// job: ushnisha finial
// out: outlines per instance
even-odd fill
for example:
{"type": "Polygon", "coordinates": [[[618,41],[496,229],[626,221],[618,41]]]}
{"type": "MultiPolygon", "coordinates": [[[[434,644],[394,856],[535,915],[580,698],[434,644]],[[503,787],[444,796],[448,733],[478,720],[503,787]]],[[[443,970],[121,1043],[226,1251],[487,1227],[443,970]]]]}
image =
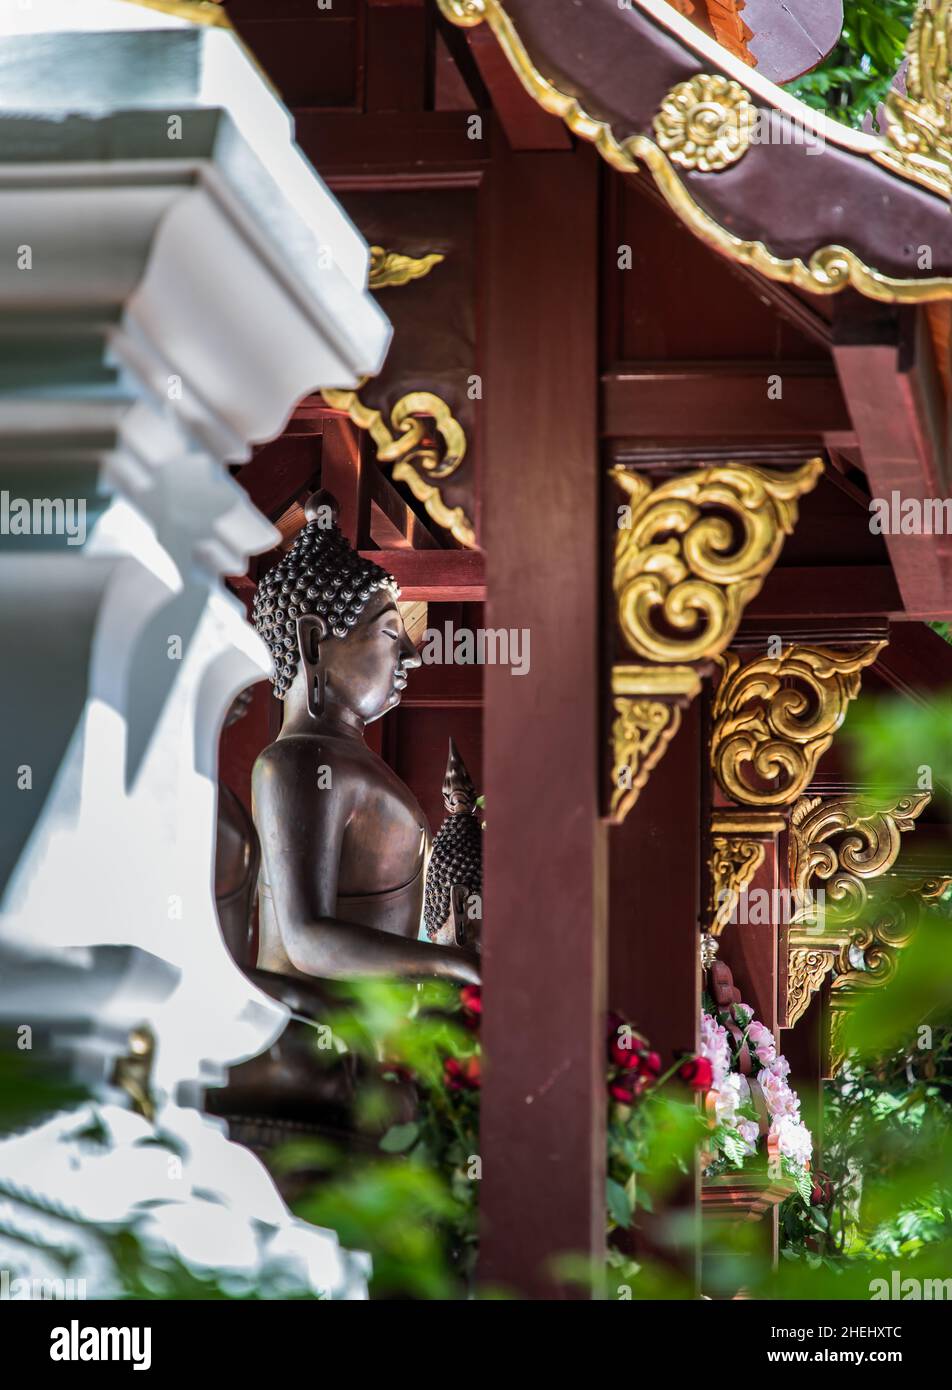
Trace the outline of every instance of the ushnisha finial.
{"type": "Polygon", "coordinates": [[[304,505],[304,511],[307,522],[329,529],[339,524],[340,506],[336,497],[328,490],[322,488],[311,494],[307,499],[304,505]]]}
{"type": "Polygon", "coordinates": [[[475,787],[452,737],[450,737],[447,765],[443,786],[443,799],[447,815],[471,814],[475,811],[477,796],[475,787]]]}

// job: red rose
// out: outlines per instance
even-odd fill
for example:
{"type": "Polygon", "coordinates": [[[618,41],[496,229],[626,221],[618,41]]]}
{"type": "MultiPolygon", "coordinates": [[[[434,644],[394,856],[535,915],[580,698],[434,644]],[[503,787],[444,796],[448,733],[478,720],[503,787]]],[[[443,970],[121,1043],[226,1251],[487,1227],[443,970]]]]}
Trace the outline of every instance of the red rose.
{"type": "Polygon", "coordinates": [[[463,1012],[477,1018],[482,1013],[481,997],[481,986],[466,985],[460,988],[460,1004],[463,1012]]]}
{"type": "Polygon", "coordinates": [[[633,1045],[625,1045],[619,1038],[613,1038],[609,1045],[609,1060],[611,1064],[623,1070],[637,1070],[640,1062],[640,1054],[633,1045]]]}
{"type": "Polygon", "coordinates": [[[647,1076],[636,1076],[628,1072],[609,1080],[608,1085],[609,1095],[615,1100],[622,1104],[633,1105],[651,1085],[651,1079],[647,1076]]]}
{"type": "Polygon", "coordinates": [[[685,1061],[678,1070],[678,1076],[695,1090],[704,1091],[710,1089],[713,1079],[713,1073],[710,1061],[706,1057],[696,1056],[685,1061]]]}
{"type": "Polygon", "coordinates": [[[627,1077],[623,1077],[609,1084],[608,1088],[609,1094],[613,1099],[622,1104],[631,1105],[637,1097],[635,1088],[638,1083],[627,1077]]]}
{"type": "Polygon", "coordinates": [[[639,1073],[653,1081],[661,1075],[662,1065],[660,1055],[656,1052],[642,1052],[639,1058],[639,1073]]]}
{"type": "Polygon", "coordinates": [[[637,1066],[637,1058],[647,1051],[647,1041],[618,1015],[609,1015],[614,1025],[607,1038],[608,1050],[608,1059],[611,1064],[626,1070],[635,1070],[637,1066]]]}
{"type": "Polygon", "coordinates": [[[818,1171],[813,1175],[813,1183],[811,1193],[811,1205],[827,1206],[831,1201],[833,1196],[833,1188],[831,1180],[825,1173],[818,1171]]]}
{"type": "Polygon", "coordinates": [[[454,1058],[447,1058],[444,1062],[444,1082],[448,1089],[452,1091],[476,1090],[480,1088],[481,1075],[480,1070],[480,1060],[478,1056],[474,1056],[462,1062],[454,1058]]]}

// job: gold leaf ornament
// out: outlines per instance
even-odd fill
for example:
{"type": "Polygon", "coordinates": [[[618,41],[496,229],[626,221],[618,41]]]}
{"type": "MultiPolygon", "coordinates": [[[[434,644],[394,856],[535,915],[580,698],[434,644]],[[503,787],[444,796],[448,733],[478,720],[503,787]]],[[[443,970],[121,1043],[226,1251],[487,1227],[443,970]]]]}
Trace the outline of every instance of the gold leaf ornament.
{"type": "Polygon", "coordinates": [[[781,472],[732,463],[684,474],[654,487],[642,476],[617,466],[610,471],[630,499],[630,524],[618,529],[613,574],[620,627],[633,651],[653,661],[691,661],[719,655],[733,638],[747,602],[760,590],[798,516],[798,498],[813,487],[823,472],[823,460],[816,457],[794,471],[781,472]]]}
{"type": "MultiPolygon", "coordinates": [[[[863,923],[869,909],[869,882],[882,877],[892,868],[900,852],[902,834],[913,831],[917,819],[931,799],[931,792],[902,796],[887,806],[871,807],[853,799],[800,798],[791,812],[789,852],[790,880],[797,905],[789,928],[787,956],[787,1026],[792,1028],[807,1009],[812,995],[839,960],[844,967],[849,963],[849,946],[858,930],[863,941],[863,923]],[[821,887],[834,907],[820,915],[815,895],[821,887]]],[[[894,944],[880,937],[884,945],[894,944]]]]}
{"type": "Polygon", "coordinates": [[[805,791],[813,777],[818,762],[844,720],[848,705],[859,694],[862,669],[872,664],[886,643],[881,641],[842,651],[794,644],[784,649],[778,657],[765,657],[743,664],[737,652],[726,652],[720,659],[722,674],[712,707],[711,765],[723,792],[746,805],[781,805],[791,803],[805,791]]]}
{"type": "Polygon", "coordinates": [[[737,82],[718,74],[701,74],[677,85],[666,97],[653,123],[659,146],[676,165],[685,170],[716,174],[738,161],[747,151],[751,142],[751,131],[757,120],[757,110],[751,101],[749,93],[737,82]]]}
{"type": "Polygon", "coordinates": [[[465,546],[475,548],[475,532],[462,507],[451,508],[446,505],[439,490],[431,480],[448,478],[458,469],[465,455],[467,442],[465,432],[444,400],[431,392],[412,392],[400,398],[391,409],[389,426],[380,411],[365,404],[357,391],[325,388],[321,394],[329,407],[346,412],[357,426],[368,431],[375,444],[378,460],[393,465],[392,478],[407,483],[431,516],[465,546]],[[425,418],[431,420],[444,445],[442,453],[426,442],[425,418]]]}
{"type": "Polygon", "coordinates": [[[743,836],[732,836],[719,834],[712,837],[709,864],[711,891],[710,914],[710,935],[716,938],[730,921],[737,907],[741,893],[746,890],[765,859],[766,847],[763,842],[743,836]]]}
{"type": "Polygon", "coordinates": [[[392,287],[401,287],[415,280],[426,277],[435,266],[443,262],[445,258],[442,253],[429,253],[419,258],[387,250],[383,246],[370,246],[369,288],[374,291],[392,287]]]}
{"type": "Polygon", "coordinates": [[[886,144],[874,156],[880,163],[947,199],[952,195],[952,26],[952,0],[920,0],[906,47],[908,61],[904,92],[893,87],[884,100],[884,132],[886,144]]]}

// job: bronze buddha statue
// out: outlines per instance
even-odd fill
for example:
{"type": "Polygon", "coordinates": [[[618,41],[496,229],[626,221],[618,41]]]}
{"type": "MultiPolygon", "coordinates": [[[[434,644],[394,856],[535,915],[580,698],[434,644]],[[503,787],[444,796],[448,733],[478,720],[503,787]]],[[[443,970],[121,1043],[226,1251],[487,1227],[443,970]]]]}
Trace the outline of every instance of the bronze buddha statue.
{"type": "MultiPolygon", "coordinates": [[[[326,1134],[352,1149],[377,1143],[357,1117],[357,1089],[365,1065],[353,1056],[316,1052],[315,1029],[341,1008],[342,996],[325,981],[371,975],[410,977],[435,976],[470,984],[480,981],[477,951],[419,939],[429,830],[424,813],[409,788],[365,742],[364,728],[399,703],[409,670],[422,663],[403,625],[394,578],[353,550],[337,526],[335,502],[327,493],[316,493],[306,505],[307,523],[288,554],[259,581],[252,619],[272,651],[274,692],[285,704],[280,736],[259,755],[252,773],[253,815],[260,845],[258,966],[245,971],[258,986],[290,1008],[290,1024],[267,1052],[232,1069],[226,1087],[206,1093],[206,1108],[228,1120],[232,1137],[266,1154],[274,1144],[298,1132],[326,1134]]],[[[416,1101],[412,1084],[387,1082],[392,1123],[412,1118],[416,1101]]]]}
{"type": "Polygon", "coordinates": [[[447,766],[442,790],[446,817],[434,840],[427,872],[424,911],[426,934],[430,940],[459,946],[478,945],[481,922],[482,868],[482,833],[478,817],[476,790],[454,741],[450,737],[447,766]]]}
{"type": "Polygon", "coordinates": [[[419,939],[429,832],[424,813],[409,788],[365,742],[364,728],[399,703],[409,670],[422,664],[402,622],[394,577],[352,549],[338,527],[334,499],[324,492],[313,494],[305,509],[307,523],[290,552],[260,581],[253,610],[254,623],[272,650],[274,692],[285,705],[280,736],[259,755],[252,776],[253,811],[263,854],[259,890],[259,970],[287,977],[336,979],[372,974],[408,977],[436,976],[468,984],[480,980],[477,951],[419,939]]]}

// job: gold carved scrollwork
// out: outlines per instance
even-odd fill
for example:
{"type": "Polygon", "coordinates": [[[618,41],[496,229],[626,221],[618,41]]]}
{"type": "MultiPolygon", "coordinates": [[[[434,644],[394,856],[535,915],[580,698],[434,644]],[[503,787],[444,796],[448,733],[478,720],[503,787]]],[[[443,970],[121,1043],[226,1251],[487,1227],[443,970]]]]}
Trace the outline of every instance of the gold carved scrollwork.
{"type": "Polygon", "coordinates": [[[631,524],[618,528],[613,577],[620,626],[631,648],[640,656],[660,662],[697,660],[720,654],[733,638],[746,603],[758,592],[796,521],[798,498],[815,486],[823,470],[822,459],[816,458],[788,473],[731,463],[680,475],[653,488],[644,477],[617,466],[610,472],[630,498],[631,524]]]}
{"type": "Polygon", "coordinates": [[[902,834],[914,829],[916,820],[931,798],[930,792],[905,795],[884,809],[867,806],[855,799],[802,798],[793,808],[790,823],[789,864],[795,906],[788,934],[787,969],[787,1027],[792,1027],[803,1014],[823,978],[841,961],[849,959],[849,948],[856,934],[862,934],[869,909],[868,883],[889,872],[899,855],[902,834]],[[817,894],[821,888],[832,907],[820,908],[817,894]]]}
{"type": "Polygon", "coordinates": [[[852,650],[836,651],[825,648],[791,645],[774,658],[764,657],[742,665],[740,655],[729,651],[720,658],[722,674],[711,708],[714,722],[711,745],[711,764],[722,791],[740,803],[757,806],[791,804],[811,782],[820,756],[829,748],[833,735],[843,722],[849,702],[859,694],[862,669],[872,664],[886,643],[878,641],[852,650]]]}
{"type": "Polygon", "coordinates": [[[757,113],[748,93],[739,83],[717,74],[701,74],[677,85],[667,96],[654,120],[654,128],[660,147],[676,165],[687,171],[718,172],[739,160],[748,150],[757,113]]]}
{"type": "Polygon", "coordinates": [[[322,396],[329,406],[346,412],[355,424],[369,432],[375,444],[379,461],[394,464],[392,475],[395,480],[406,482],[431,516],[465,546],[472,548],[476,544],[473,526],[461,507],[449,508],[432,480],[448,478],[458,469],[466,452],[465,433],[446,402],[432,393],[420,391],[409,393],[398,400],[391,410],[389,427],[380,411],[366,405],[356,391],[323,389],[322,396]],[[442,453],[427,442],[426,419],[430,420],[443,441],[442,453]]]}
{"type": "Polygon", "coordinates": [[[717,834],[712,837],[709,863],[711,892],[710,915],[710,934],[716,938],[733,916],[741,893],[747,888],[764,861],[766,848],[763,842],[740,835],[717,834]]]}
{"type": "Polygon", "coordinates": [[[787,1023],[791,1028],[806,1011],[811,999],[833,966],[835,953],[812,945],[804,946],[789,947],[787,959],[787,1023]]]}
{"type": "Polygon", "coordinates": [[[888,143],[873,155],[880,163],[947,199],[952,196],[952,6],[952,0],[920,0],[906,47],[908,61],[904,92],[893,85],[884,100],[884,134],[888,143]]]}
{"type": "Polygon", "coordinates": [[[620,824],[634,804],[652,769],[660,759],[680,725],[681,713],[678,707],[657,700],[616,697],[614,701],[615,718],[613,728],[615,785],[612,792],[610,811],[612,820],[620,824]]]}
{"type": "Polygon", "coordinates": [[[873,905],[873,909],[851,934],[849,941],[843,944],[833,963],[830,1002],[828,1074],[834,1075],[845,1059],[844,1025],[848,1011],[865,991],[888,984],[896,976],[902,951],[912,939],[923,913],[936,903],[952,885],[952,877],[934,877],[905,884],[873,905]]]}
{"type": "Polygon", "coordinates": [[[646,668],[635,666],[616,666],[612,673],[612,685],[614,716],[612,731],[612,787],[609,808],[610,820],[619,825],[634,805],[652,770],[660,759],[680,726],[682,705],[700,690],[700,678],[691,667],[646,668]]]}
{"type": "Polygon", "coordinates": [[[446,258],[440,253],[429,253],[419,258],[414,258],[404,254],[387,250],[383,247],[374,245],[370,249],[369,288],[374,291],[386,288],[404,286],[412,281],[427,276],[433,268],[446,258]]]}

